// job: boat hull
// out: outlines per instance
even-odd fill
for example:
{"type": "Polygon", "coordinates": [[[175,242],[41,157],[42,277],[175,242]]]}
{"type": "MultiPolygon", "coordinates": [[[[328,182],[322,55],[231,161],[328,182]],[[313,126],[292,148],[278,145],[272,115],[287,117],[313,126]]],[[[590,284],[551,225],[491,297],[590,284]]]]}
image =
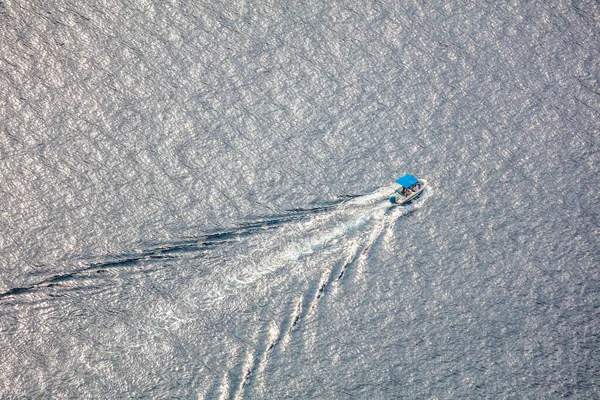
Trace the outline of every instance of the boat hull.
{"type": "Polygon", "coordinates": [[[410,196],[406,197],[400,196],[402,197],[396,197],[396,204],[405,204],[409,203],[420,195],[424,190],[427,186],[427,184],[425,180],[419,180],[420,185],[421,183],[421,188],[417,191],[412,193],[410,196]]]}

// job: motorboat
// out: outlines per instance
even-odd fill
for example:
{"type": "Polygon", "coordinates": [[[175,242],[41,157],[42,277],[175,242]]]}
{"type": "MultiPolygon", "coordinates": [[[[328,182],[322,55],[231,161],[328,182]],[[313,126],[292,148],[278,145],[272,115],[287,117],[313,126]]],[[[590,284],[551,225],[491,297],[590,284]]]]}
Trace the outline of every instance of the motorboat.
{"type": "Polygon", "coordinates": [[[411,201],[415,198],[421,193],[422,193],[426,186],[426,180],[420,180],[410,174],[406,174],[395,181],[399,186],[390,197],[390,202],[394,204],[403,204],[407,203],[411,201]]]}

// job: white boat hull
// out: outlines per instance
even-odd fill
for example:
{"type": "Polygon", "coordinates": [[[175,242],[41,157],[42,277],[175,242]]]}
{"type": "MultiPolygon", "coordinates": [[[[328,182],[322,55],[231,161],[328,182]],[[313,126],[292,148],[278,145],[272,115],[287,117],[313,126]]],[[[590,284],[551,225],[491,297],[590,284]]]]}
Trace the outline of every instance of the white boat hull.
{"type": "Polygon", "coordinates": [[[404,204],[408,203],[414,199],[422,193],[425,188],[426,188],[427,184],[425,180],[419,180],[419,183],[421,186],[420,190],[414,191],[408,196],[403,196],[396,193],[395,195],[396,197],[396,204],[404,204]]]}

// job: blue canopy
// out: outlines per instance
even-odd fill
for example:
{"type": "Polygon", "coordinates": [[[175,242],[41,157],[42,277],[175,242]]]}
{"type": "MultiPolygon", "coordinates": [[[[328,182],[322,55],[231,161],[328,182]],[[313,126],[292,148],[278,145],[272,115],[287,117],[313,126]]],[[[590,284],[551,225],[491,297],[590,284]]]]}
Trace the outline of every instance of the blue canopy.
{"type": "Polygon", "coordinates": [[[413,176],[409,174],[407,174],[403,176],[396,180],[396,184],[397,183],[406,188],[409,188],[414,185],[418,183],[418,179],[413,176]]]}

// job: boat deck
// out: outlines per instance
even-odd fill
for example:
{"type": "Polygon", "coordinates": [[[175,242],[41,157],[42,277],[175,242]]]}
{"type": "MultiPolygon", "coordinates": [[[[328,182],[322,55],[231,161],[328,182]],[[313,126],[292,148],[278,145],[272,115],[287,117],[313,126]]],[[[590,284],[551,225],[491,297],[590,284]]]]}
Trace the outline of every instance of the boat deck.
{"type": "Polygon", "coordinates": [[[418,190],[414,191],[410,189],[406,189],[412,192],[407,196],[403,195],[400,191],[396,191],[397,196],[398,194],[397,203],[400,204],[407,203],[419,195],[424,190],[426,186],[426,182],[422,181],[419,182],[420,187],[418,190]]]}

